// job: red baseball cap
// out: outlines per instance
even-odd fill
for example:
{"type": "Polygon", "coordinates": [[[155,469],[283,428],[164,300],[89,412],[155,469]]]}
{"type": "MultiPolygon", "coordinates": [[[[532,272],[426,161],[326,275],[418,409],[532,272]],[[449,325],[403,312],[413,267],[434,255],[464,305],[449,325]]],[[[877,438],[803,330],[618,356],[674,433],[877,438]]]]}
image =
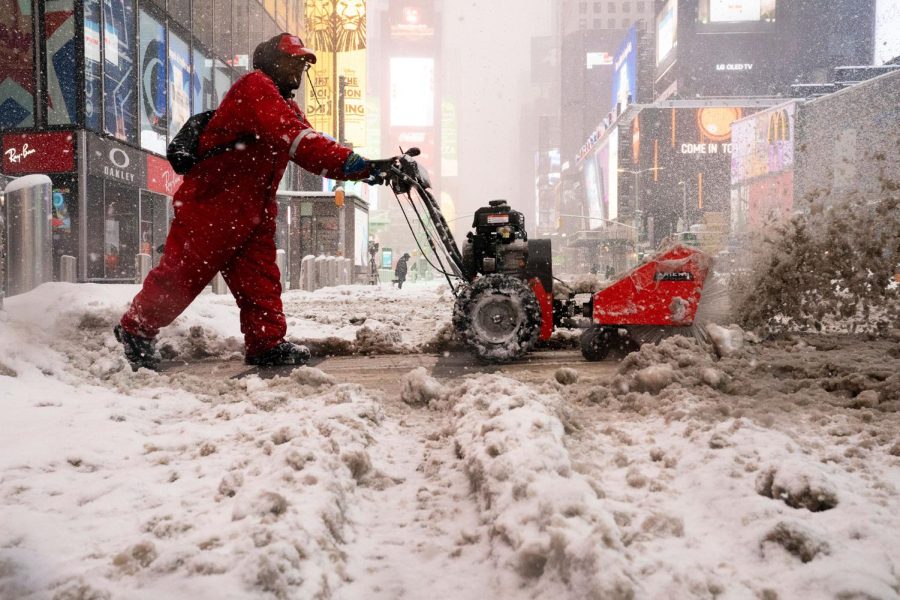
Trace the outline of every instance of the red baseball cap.
{"type": "Polygon", "coordinates": [[[281,34],[277,45],[277,49],[284,54],[291,56],[298,56],[303,58],[313,65],[317,62],[316,56],[312,50],[305,47],[302,40],[297,36],[286,33],[281,34]]]}

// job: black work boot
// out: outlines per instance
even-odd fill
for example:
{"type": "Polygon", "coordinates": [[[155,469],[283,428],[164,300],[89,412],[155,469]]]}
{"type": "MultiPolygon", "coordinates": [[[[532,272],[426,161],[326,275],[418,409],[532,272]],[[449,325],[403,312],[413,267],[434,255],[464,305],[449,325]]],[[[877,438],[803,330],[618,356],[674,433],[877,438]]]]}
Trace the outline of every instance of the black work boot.
{"type": "Polygon", "coordinates": [[[116,338],[123,346],[126,358],[134,371],[143,368],[154,370],[158,370],[160,365],[160,358],[156,351],[154,340],[130,334],[120,325],[116,325],[114,329],[114,334],[116,338]]]}
{"type": "Polygon", "coordinates": [[[265,351],[245,357],[245,363],[249,365],[262,366],[276,366],[291,365],[300,366],[304,365],[309,361],[311,354],[309,350],[306,346],[298,345],[284,341],[265,351]]]}

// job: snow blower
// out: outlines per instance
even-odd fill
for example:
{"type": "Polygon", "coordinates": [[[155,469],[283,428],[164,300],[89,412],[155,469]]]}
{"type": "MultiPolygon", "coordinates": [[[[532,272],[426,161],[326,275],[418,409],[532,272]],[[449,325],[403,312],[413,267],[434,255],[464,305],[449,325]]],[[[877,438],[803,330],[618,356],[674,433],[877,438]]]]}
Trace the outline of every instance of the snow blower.
{"type": "Polygon", "coordinates": [[[413,160],[420,150],[412,147],[399,157],[373,162],[372,184],[386,183],[393,191],[417,244],[419,240],[411,223],[409,212],[418,220],[432,253],[431,257],[419,246],[432,268],[445,276],[456,299],[453,314],[453,323],[458,333],[478,358],[491,362],[508,362],[522,357],[539,341],[549,340],[555,327],[572,326],[577,316],[591,317],[593,322],[581,339],[583,354],[589,360],[602,360],[616,340],[648,341],[653,335],[663,336],[666,329],[691,327],[697,315],[701,289],[709,271],[710,259],[699,251],[677,246],[634,270],[608,288],[593,295],[591,301],[582,308],[569,293],[567,299],[554,299],[551,240],[545,239],[528,240],[523,213],[511,209],[505,200],[494,200],[475,212],[472,229],[460,251],[430,189],[431,183],[426,169],[413,160]]]}
{"type": "Polygon", "coordinates": [[[670,335],[692,336],[705,342],[708,338],[703,325],[716,318],[725,311],[726,291],[715,282],[712,272],[712,259],[700,250],[675,243],[663,250],[607,287],[593,294],[590,302],[585,304],[584,315],[591,317],[592,323],[583,333],[580,339],[581,352],[588,361],[604,360],[612,348],[626,349],[631,346],[657,341],[670,335]]]}

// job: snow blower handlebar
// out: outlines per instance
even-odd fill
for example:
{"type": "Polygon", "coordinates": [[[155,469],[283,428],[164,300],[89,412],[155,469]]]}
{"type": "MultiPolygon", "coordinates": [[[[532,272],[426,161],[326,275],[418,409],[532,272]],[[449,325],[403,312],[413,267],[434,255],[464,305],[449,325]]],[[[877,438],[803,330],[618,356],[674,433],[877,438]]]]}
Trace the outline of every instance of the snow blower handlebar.
{"type": "Polygon", "coordinates": [[[391,188],[398,200],[401,209],[419,248],[433,269],[445,275],[452,291],[456,294],[458,286],[453,283],[451,277],[466,281],[463,258],[437,202],[428,190],[432,186],[427,170],[412,158],[420,154],[419,148],[410,148],[401,155],[387,159],[369,161],[371,176],[366,182],[372,185],[384,184],[391,188]],[[407,195],[409,203],[425,234],[438,265],[431,262],[422,248],[399,195],[407,195]],[[414,198],[418,196],[424,215],[414,198]]]}

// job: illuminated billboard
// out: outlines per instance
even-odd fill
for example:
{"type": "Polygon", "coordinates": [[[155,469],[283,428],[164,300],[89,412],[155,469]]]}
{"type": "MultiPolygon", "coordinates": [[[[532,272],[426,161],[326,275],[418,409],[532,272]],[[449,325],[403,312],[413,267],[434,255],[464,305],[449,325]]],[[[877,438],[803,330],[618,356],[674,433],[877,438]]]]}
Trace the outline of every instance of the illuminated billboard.
{"type": "Polygon", "coordinates": [[[732,231],[739,233],[782,219],[789,214],[793,206],[794,120],[797,103],[792,101],[757,113],[734,123],[732,136],[733,150],[731,157],[731,203],[730,212],[732,231]]]}
{"type": "Polygon", "coordinates": [[[879,1],[876,5],[875,40],[875,64],[880,65],[900,56],[900,35],[896,35],[900,28],[900,6],[897,2],[879,1]]]}
{"type": "Polygon", "coordinates": [[[699,7],[699,19],[701,23],[729,23],[752,22],[771,22],[775,20],[776,6],[776,0],[701,0],[699,7]]]}
{"type": "Polygon", "coordinates": [[[733,144],[731,177],[733,185],[756,177],[780,172],[792,167],[794,162],[794,134],[796,102],[790,102],[758,113],[734,123],[733,128],[733,144]]]}
{"type": "Polygon", "coordinates": [[[599,168],[599,163],[605,162],[607,155],[607,147],[604,143],[598,150],[587,157],[584,162],[583,171],[585,195],[587,206],[587,212],[591,219],[588,228],[595,228],[601,225],[601,219],[605,218],[602,207],[604,201],[600,194],[605,195],[605,182],[599,168]]]}
{"type": "Polygon", "coordinates": [[[614,127],[609,134],[609,149],[607,167],[607,181],[606,218],[612,220],[616,219],[618,215],[618,143],[618,128],[614,127]]]}
{"type": "Polygon", "coordinates": [[[631,103],[635,103],[637,96],[637,25],[632,25],[614,59],[614,73],[612,85],[612,105],[615,111],[617,105],[622,111],[631,103]]]}
{"type": "Polygon", "coordinates": [[[732,139],[734,122],[758,112],[759,108],[742,106],[712,105],[703,107],[649,108],[640,112],[639,139],[633,133],[623,139],[623,152],[630,149],[632,157],[638,156],[640,176],[640,204],[648,217],[653,217],[655,242],[676,231],[680,219],[688,224],[700,222],[703,214],[714,213],[726,222],[731,203],[731,170],[733,147],[732,139]]]}
{"type": "Polygon", "coordinates": [[[677,0],[669,0],[657,17],[657,65],[660,65],[671,53],[677,45],[677,0]]]}
{"type": "Polygon", "coordinates": [[[434,60],[430,58],[390,58],[390,126],[395,127],[430,127],[434,125],[434,60]]]}
{"type": "Polygon", "coordinates": [[[342,141],[358,148],[365,147],[367,142],[366,125],[366,57],[367,41],[366,28],[367,20],[365,0],[343,0],[339,2],[323,2],[315,0],[306,0],[305,13],[306,34],[303,38],[307,46],[316,51],[317,61],[309,73],[311,84],[306,86],[306,108],[308,117],[314,128],[338,138],[341,123],[338,116],[343,120],[344,136],[342,141]],[[344,77],[344,107],[342,115],[338,115],[340,98],[339,89],[340,77],[344,77]]]}

